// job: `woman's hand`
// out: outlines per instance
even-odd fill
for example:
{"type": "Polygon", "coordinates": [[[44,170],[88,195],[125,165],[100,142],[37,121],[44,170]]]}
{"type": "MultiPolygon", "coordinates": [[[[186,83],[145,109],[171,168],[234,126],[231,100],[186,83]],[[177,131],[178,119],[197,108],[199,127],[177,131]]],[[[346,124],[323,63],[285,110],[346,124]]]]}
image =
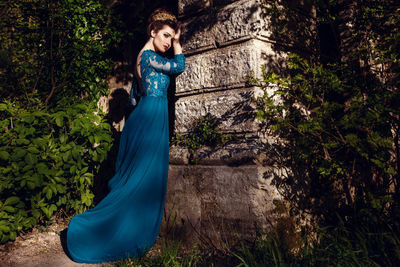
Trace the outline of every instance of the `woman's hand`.
{"type": "Polygon", "coordinates": [[[182,47],[179,41],[179,37],[180,38],[182,24],[179,21],[178,23],[178,27],[174,37],[173,40],[174,54],[181,54],[182,52],[182,47]]]}
{"type": "Polygon", "coordinates": [[[178,28],[173,39],[174,44],[175,43],[179,43],[179,39],[180,37],[182,24],[179,22],[178,23],[178,28]]]}

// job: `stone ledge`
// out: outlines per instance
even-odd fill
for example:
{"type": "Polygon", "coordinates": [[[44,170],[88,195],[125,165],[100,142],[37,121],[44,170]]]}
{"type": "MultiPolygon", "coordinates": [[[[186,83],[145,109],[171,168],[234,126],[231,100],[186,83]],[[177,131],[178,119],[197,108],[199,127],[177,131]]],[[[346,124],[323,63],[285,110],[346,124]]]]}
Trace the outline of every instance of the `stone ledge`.
{"type": "Polygon", "coordinates": [[[247,88],[250,90],[254,87],[253,86],[249,86],[245,83],[240,83],[236,85],[230,85],[219,87],[209,88],[195,89],[191,91],[186,91],[174,94],[178,98],[185,98],[194,95],[198,95],[202,94],[204,95],[206,94],[220,92],[230,90],[242,89],[247,88]]]}
{"type": "Polygon", "coordinates": [[[274,166],[278,155],[274,154],[273,143],[277,142],[277,139],[272,137],[265,141],[261,141],[261,138],[255,133],[243,133],[245,137],[238,140],[230,142],[223,146],[209,147],[203,147],[194,152],[192,156],[189,154],[191,153],[188,148],[177,146],[171,146],[169,154],[169,163],[172,165],[184,165],[193,164],[190,160],[191,156],[194,162],[196,165],[231,166],[246,166],[250,165],[269,166],[274,166]]]}

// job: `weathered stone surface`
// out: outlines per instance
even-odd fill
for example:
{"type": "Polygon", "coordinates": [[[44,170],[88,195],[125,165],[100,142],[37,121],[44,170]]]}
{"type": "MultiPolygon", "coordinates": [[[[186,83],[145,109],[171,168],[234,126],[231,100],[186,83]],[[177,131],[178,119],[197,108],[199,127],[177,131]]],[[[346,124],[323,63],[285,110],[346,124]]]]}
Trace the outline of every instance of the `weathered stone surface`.
{"type": "Polygon", "coordinates": [[[225,249],[222,244],[231,245],[237,233],[239,238],[253,238],[257,228],[264,231],[269,227],[268,220],[274,221],[273,199],[282,199],[274,185],[275,179],[281,175],[280,170],[274,167],[275,158],[267,152],[273,147],[273,138],[258,132],[258,123],[255,119],[255,107],[252,98],[261,94],[260,88],[252,87],[245,83],[252,70],[255,77],[262,78],[261,64],[265,66],[267,70],[278,69],[284,64],[285,54],[276,52],[277,44],[272,44],[268,39],[269,33],[266,29],[264,20],[260,19],[261,13],[261,0],[217,0],[211,1],[179,0],[179,9],[185,24],[182,36],[182,40],[186,61],[186,70],[176,78],[175,129],[176,133],[185,133],[191,130],[192,123],[197,119],[210,113],[220,120],[218,130],[224,133],[245,134],[242,138],[228,143],[224,146],[204,147],[194,152],[184,148],[175,146],[171,147],[169,156],[170,166],[164,219],[162,225],[162,233],[175,232],[174,236],[182,238],[185,244],[200,242],[225,249]]]}
{"type": "Polygon", "coordinates": [[[208,50],[217,47],[215,41],[214,37],[211,33],[212,28],[215,21],[215,17],[208,16],[202,15],[204,16],[195,16],[187,18],[183,23],[181,39],[183,51],[184,54],[189,54],[195,52],[199,53],[204,50],[208,50]]]}
{"type": "Polygon", "coordinates": [[[259,164],[266,163],[267,161],[262,154],[268,149],[268,144],[262,143],[256,135],[251,133],[244,136],[240,136],[237,140],[229,142],[224,145],[220,145],[213,147],[205,146],[192,153],[186,148],[178,146],[170,146],[169,159],[170,164],[181,165],[191,164],[210,165],[217,166],[219,165],[236,166],[252,164],[259,164]]]}
{"type": "Polygon", "coordinates": [[[186,15],[197,12],[201,10],[210,6],[211,4],[211,0],[179,0],[178,3],[178,11],[179,15],[186,14],[186,15]]]}
{"type": "Polygon", "coordinates": [[[265,28],[265,20],[261,19],[261,12],[260,1],[256,0],[243,0],[241,1],[237,1],[223,8],[217,15],[218,22],[213,26],[211,34],[215,37],[215,41],[220,45],[225,45],[234,40],[237,40],[246,36],[254,38],[258,35],[266,35],[265,28]]]}
{"type": "Polygon", "coordinates": [[[278,55],[271,50],[271,44],[269,43],[254,39],[252,39],[244,43],[218,49],[187,57],[186,64],[186,70],[176,78],[176,91],[177,95],[184,95],[190,93],[199,92],[211,89],[224,89],[232,87],[243,87],[252,69],[256,77],[260,77],[261,73],[261,65],[269,62],[278,55]]]}
{"type": "Polygon", "coordinates": [[[219,122],[219,130],[227,132],[242,132],[257,131],[257,125],[255,122],[255,105],[253,101],[254,93],[258,89],[254,87],[234,89],[203,94],[195,95],[188,97],[179,98],[175,104],[175,131],[177,132],[184,133],[190,131],[194,121],[204,116],[208,113],[217,117],[219,122]]]}
{"type": "MultiPolygon", "coordinates": [[[[271,182],[272,178],[263,176],[266,168],[253,165],[236,167],[222,166],[184,166],[170,165],[165,211],[165,218],[175,217],[174,223],[178,233],[186,242],[209,239],[217,243],[222,240],[228,241],[236,239],[234,235],[238,234],[242,238],[250,238],[254,236],[256,227],[264,230],[268,227],[267,218],[272,220],[273,216],[272,211],[273,207],[272,200],[280,196],[271,182]]],[[[171,221],[163,220],[163,231],[172,227],[171,221]]]]}
{"type": "Polygon", "coordinates": [[[254,38],[256,36],[269,36],[265,20],[261,18],[261,10],[259,0],[243,0],[239,1],[228,1],[233,3],[224,7],[211,9],[201,15],[189,18],[185,20],[183,29],[182,38],[184,53],[188,54],[215,47],[225,46],[233,42],[241,41],[244,39],[254,38]]]}
{"type": "Polygon", "coordinates": [[[213,6],[227,5],[234,2],[239,1],[237,0],[213,0],[213,6]]]}

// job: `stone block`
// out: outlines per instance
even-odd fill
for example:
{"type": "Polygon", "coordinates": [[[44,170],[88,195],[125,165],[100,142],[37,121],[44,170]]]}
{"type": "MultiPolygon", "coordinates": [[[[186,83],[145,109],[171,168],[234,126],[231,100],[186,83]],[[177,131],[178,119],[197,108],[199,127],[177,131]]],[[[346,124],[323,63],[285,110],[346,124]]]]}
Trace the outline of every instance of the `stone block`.
{"type": "Polygon", "coordinates": [[[192,94],[212,89],[226,89],[234,87],[244,87],[251,70],[255,72],[256,77],[261,77],[261,64],[271,63],[272,67],[279,59],[279,55],[272,50],[270,43],[255,39],[251,39],[243,43],[209,51],[187,57],[186,62],[186,70],[176,78],[176,95],[192,94]]]}
{"type": "Polygon", "coordinates": [[[164,213],[164,217],[162,222],[161,231],[164,235],[170,236],[181,239],[187,244],[193,243],[198,241],[196,234],[194,230],[200,226],[201,212],[201,195],[192,177],[197,177],[196,170],[188,171],[189,168],[184,166],[178,166],[170,165],[169,167],[167,191],[164,213]]]}
{"type": "Polygon", "coordinates": [[[242,0],[240,1],[227,1],[232,3],[222,7],[215,7],[207,10],[199,15],[185,19],[183,26],[182,39],[184,53],[194,53],[209,48],[225,46],[233,42],[238,42],[258,36],[263,37],[270,36],[266,26],[266,20],[261,18],[261,5],[259,0],[242,0]]]}
{"type": "Polygon", "coordinates": [[[162,231],[168,230],[166,217],[175,217],[175,229],[180,230],[176,236],[182,237],[185,243],[195,242],[199,240],[210,240],[214,242],[235,240],[237,233],[239,238],[254,238],[256,228],[266,230],[268,226],[268,219],[272,220],[273,216],[272,212],[273,208],[272,200],[281,198],[275,187],[271,184],[272,180],[264,176],[266,168],[254,165],[236,167],[224,166],[208,166],[196,165],[188,166],[170,165],[167,191],[165,215],[162,231]]]}
{"type": "Polygon", "coordinates": [[[218,130],[226,132],[242,132],[257,131],[258,124],[255,121],[255,113],[256,115],[255,104],[253,101],[254,92],[261,89],[253,87],[243,88],[212,92],[205,94],[201,94],[178,98],[175,104],[175,132],[184,133],[189,132],[194,122],[207,114],[210,114],[217,117],[219,123],[218,130]]]}

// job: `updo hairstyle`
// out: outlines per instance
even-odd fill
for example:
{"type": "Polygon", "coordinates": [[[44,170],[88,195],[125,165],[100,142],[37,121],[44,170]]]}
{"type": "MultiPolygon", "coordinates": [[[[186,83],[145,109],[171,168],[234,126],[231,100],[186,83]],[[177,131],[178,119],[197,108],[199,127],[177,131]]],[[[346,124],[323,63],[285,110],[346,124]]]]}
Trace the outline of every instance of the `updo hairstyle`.
{"type": "Polygon", "coordinates": [[[163,28],[165,24],[166,25],[170,26],[175,32],[179,29],[178,28],[179,25],[175,15],[171,12],[164,8],[158,8],[152,12],[148,19],[147,33],[148,37],[151,37],[151,31],[154,30],[157,32],[163,28]]]}

